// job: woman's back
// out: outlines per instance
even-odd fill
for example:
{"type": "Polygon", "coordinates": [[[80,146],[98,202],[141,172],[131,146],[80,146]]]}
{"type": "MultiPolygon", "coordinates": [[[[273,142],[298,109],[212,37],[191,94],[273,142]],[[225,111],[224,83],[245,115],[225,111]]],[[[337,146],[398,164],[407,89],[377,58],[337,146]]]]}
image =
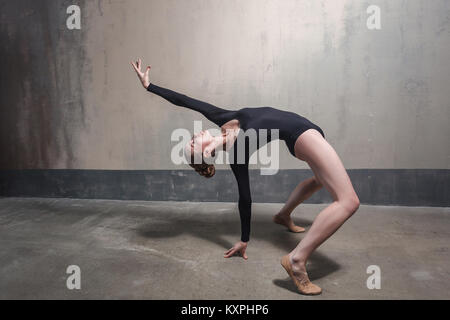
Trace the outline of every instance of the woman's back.
{"type": "MultiPolygon", "coordinates": [[[[297,137],[306,130],[313,128],[319,131],[324,136],[323,131],[316,125],[307,119],[293,112],[285,111],[271,107],[266,106],[262,107],[243,108],[237,111],[235,115],[239,121],[241,129],[245,130],[254,129],[258,133],[260,129],[267,129],[267,143],[272,140],[271,130],[277,129],[279,139],[284,140],[291,153],[295,156],[293,148],[297,137]]],[[[258,141],[258,149],[264,145],[259,139],[260,135],[257,133],[258,141]]]]}

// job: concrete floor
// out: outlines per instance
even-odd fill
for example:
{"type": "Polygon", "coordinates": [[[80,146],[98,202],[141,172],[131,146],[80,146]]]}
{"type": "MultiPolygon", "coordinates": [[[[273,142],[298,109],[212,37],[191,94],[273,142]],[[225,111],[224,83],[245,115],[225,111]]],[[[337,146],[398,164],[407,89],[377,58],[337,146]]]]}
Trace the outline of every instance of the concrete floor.
{"type": "MultiPolygon", "coordinates": [[[[224,259],[222,253],[240,238],[240,227],[236,203],[201,203],[26,198],[0,198],[0,299],[45,299],[235,299],[450,299],[450,263],[448,246],[450,242],[450,208],[366,206],[362,205],[357,213],[314,254],[308,265],[309,277],[323,289],[322,296],[308,297],[297,294],[293,284],[279,263],[280,257],[288,252],[303,238],[304,234],[293,234],[271,222],[271,217],[282,204],[254,204],[251,240],[248,249],[249,260],[245,261],[239,257],[224,259]],[[66,267],[77,264],[81,269],[81,290],[68,290],[66,286],[66,267]],[[365,272],[369,265],[378,265],[381,270],[381,289],[369,290],[365,284],[369,275],[365,272]]],[[[309,227],[317,213],[327,205],[302,204],[294,213],[298,225],[309,227]]]]}

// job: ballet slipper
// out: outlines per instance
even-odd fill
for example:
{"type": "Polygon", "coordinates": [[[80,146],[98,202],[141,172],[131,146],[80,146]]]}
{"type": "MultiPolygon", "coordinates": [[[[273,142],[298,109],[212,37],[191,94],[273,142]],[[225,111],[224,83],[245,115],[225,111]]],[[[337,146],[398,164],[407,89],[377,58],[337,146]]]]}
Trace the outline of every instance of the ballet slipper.
{"type": "Polygon", "coordinates": [[[292,266],[289,260],[289,255],[284,255],[281,260],[281,264],[285,269],[291,278],[294,282],[298,290],[301,294],[308,295],[316,295],[321,294],[322,290],[320,287],[310,282],[310,281],[306,272],[300,272],[302,276],[298,277],[293,274],[292,266]]]}
{"type": "Polygon", "coordinates": [[[300,233],[305,231],[305,228],[298,226],[297,226],[292,223],[292,226],[290,226],[286,225],[285,221],[279,218],[278,215],[276,215],[273,217],[273,221],[274,223],[282,225],[288,228],[288,230],[294,233],[300,233]]]}

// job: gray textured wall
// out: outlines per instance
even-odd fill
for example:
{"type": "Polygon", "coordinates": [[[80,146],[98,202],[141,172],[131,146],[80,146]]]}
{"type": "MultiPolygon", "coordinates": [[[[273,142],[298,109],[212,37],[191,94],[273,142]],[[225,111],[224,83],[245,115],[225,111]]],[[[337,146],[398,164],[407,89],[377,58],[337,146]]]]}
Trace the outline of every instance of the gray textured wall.
{"type": "MultiPolygon", "coordinates": [[[[201,119],[200,115],[171,105],[164,100],[148,93],[141,87],[129,63],[134,57],[142,57],[144,64],[152,64],[151,79],[155,83],[226,108],[269,105],[301,114],[320,126],[348,169],[450,169],[450,89],[450,63],[450,0],[328,1],[284,0],[194,0],[70,1],[0,0],[0,59],[2,66],[0,74],[0,169],[102,169],[143,170],[187,169],[170,163],[171,131],[181,127],[193,130],[193,120],[201,119]],[[71,3],[81,6],[81,30],[68,30],[66,9],[71,3]],[[367,7],[372,3],[381,7],[381,30],[367,30],[367,7]]],[[[281,143],[284,150],[281,154],[282,169],[308,168],[307,164],[292,157],[281,143]]],[[[214,126],[203,118],[204,127],[214,126]]]]}

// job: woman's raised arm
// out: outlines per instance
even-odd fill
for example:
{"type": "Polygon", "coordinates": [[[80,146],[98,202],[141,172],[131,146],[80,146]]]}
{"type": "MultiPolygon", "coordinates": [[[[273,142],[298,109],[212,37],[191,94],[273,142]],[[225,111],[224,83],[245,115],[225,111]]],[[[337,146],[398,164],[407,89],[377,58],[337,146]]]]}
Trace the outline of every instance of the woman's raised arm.
{"type": "Polygon", "coordinates": [[[147,88],[148,91],[160,96],[175,105],[188,108],[195,111],[199,112],[211,121],[220,126],[230,120],[228,116],[230,115],[230,111],[220,108],[208,103],[195,99],[183,94],[174,91],[169,89],[158,86],[152,83],[151,82],[147,88]]]}
{"type": "Polygon", "coordinates": [[[145,72],[141,72],[141,60],[139,59],[135,63],[131,62],[142,84],[148,91],[160,96],[175,105],[185,107],[201,113],[208,119],[216,124],[216,125],[221,126],[230,120],[234,118],[234,111],[226,110],[205,102],[192,98],[188,96],[169,89],[158,86],[150,82],[149,77],[149,72],[152,66],[148,66],[145,72]]]}

